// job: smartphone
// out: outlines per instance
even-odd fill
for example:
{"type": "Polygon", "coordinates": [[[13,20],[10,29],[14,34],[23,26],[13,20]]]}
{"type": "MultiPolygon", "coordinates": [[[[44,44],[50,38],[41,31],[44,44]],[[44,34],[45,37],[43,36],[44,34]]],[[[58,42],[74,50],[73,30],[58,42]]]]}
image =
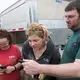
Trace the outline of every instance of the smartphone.
{"type": "Polygon", "coordinates": [[[0,65],[0,69],[6,69],[6,66],[0,65]]]}
{"type": "Polygon", "coordinates": [[[17,61],[21,63],[25,62],[21,59],[19,60],[17,61]]]}

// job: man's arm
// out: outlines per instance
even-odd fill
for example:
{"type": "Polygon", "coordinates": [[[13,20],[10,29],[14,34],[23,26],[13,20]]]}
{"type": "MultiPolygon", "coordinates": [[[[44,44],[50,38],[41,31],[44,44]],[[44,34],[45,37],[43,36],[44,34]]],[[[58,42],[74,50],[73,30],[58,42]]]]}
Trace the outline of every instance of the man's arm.
{"type": "Polygon", "coordinates": [[[36,62],[32,60],[27,60],[23,63],[24,69],[27,74],[32,74],[30,75],[40,73],[54,76],[59,77],[71,77],[71,78],[75,77],[73,78],[77,77],[78,78],[79,77],[80,79],[80,60],[78,59],[73,63],[63,64],[55,65],[51,65],[39,64],[36,62]]]}
{"type": "Polygon", "coordinates": [[[61,77],[72,77],[70,78],[75,77],[80,77],[80,59],[79,61],[75,61],[74,63],[63,64],[57,65],[40,65],[39,69],[40,67],[39,72],[40,73],[41,73],[54,76],[61,77]]]}

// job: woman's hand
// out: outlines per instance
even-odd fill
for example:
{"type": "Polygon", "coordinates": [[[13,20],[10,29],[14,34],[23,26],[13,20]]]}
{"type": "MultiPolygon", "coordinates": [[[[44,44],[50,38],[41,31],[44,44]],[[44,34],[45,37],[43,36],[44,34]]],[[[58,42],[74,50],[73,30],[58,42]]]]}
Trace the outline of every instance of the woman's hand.
{"type": "Polygon", "coordinates": [[[8,74],[15,70],[15,67],[13,66],[9,66],[7,67],[6,68],[6,73],[8,74]]]}

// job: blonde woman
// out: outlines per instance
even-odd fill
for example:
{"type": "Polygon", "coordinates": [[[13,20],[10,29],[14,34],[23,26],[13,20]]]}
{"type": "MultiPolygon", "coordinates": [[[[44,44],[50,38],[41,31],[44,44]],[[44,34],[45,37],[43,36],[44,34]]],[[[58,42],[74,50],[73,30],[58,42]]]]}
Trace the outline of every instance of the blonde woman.
{"type": "MultiPolygon", "coordinates": [[[[28,28],[26,32],[26,33],[28,40],[24,42],[22,50],[23,58],[26,59],[32,59],[36,61],[41,64],[59,64],[60,60],[60,55],[58,49],[56,49],[55,45],[53,43],[48,37],[48,31],[45,27],[44,25],[36,23],[32,23],[28,28]]],[[[56,80],[57,78],[56,77],[46,76],[45,76],[43,80],[56,80]]],[[[39,80],[40,77],[41,79],[41,73],[39,77],[39,74],[36,75],[34,75],[34,80],[39,80]]]]}

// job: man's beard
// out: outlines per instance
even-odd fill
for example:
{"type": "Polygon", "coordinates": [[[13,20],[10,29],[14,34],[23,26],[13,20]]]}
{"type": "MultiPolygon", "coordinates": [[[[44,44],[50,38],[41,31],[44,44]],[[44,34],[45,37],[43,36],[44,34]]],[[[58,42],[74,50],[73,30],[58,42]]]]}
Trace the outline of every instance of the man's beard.
{"type": "Polygon", "coordinates": [[[80,25],[74,25],[76,26],[72,26],[71,30],[74,32],[80,30],[80,25]]]}

